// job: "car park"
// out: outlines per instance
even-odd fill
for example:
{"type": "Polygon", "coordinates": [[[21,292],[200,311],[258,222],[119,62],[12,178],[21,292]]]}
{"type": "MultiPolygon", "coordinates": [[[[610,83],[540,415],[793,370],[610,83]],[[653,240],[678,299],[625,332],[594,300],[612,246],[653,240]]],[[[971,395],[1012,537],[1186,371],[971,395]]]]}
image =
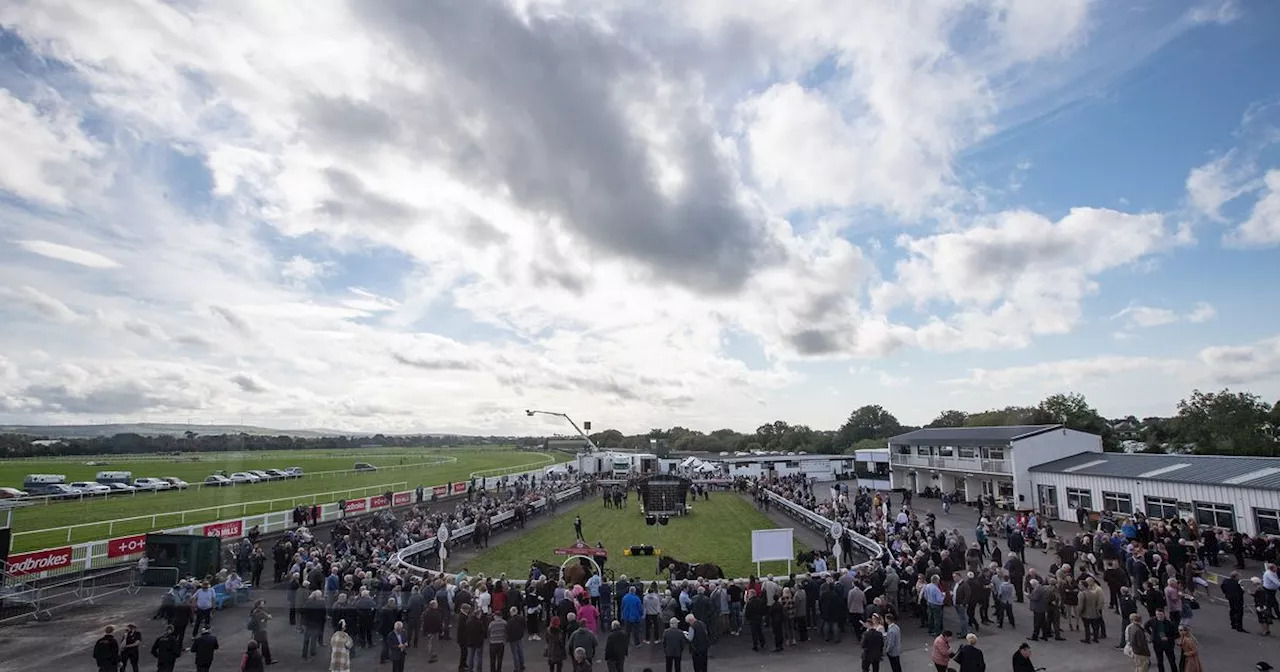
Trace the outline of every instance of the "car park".
{"type": "Polygon", "coordinates": [[[262,481],[269,481],[276,479],[266,471],[262,470],[247,470],[247,473],[258,477],[262,481]]]}
{"type": "Polygon", "coordinates": [[[234,483],[255,483],[261,481],[258,477],[252,474],[245,472],[233,472],[229,477],[234,483]]]}
{"type": "Polygon", "coordinates": [[[300,467],[290,467],[284,470],[289,478],[301,478],[304,474],[304,470],[300,467]]]}
{"type": "Polygon", "coordinates": [[[291,477],[290,474],[283,470],[277,469],[268,469],[264,471],[269,475],[275,480],[286,479],[291,477]]]}
{"type": "Polygon", "coordinates": [[[148,477],[136,478],[133,484],[138,490],[149,490],[158,491],[167,490],[172,487],[170,483],[160,478],[148,477]]]}
{"type": "Polygon", "coordinates": [[[173,477],[160,477],[165,481],[169,483],[173,488],[180,489],[185,489],[189,487],[189,484],[185,481],[179,478],[173,477]]]}
{"type": "Polygon", "coordinates": [[[15,488],[7,487],[0,487],[0,499],[13,499],[27,496],[27,492],[15,488]]]}
{"type": "Polygon", "coordinates": [[[110,493],[112,489],[108,486],[89,481],[80,481],[67,484],[71,487],[81,491],[87,495],[104,495],[110,493]]]}
{"type": "Polygon", "coordinates": [[[232,480],[226,476],[215,474],[207,477],[204,481],[204,485],[210,487],[216,487],[229,486],[235,484],[232,480]]]}
{"type": "Polygon", "coordinates": [[[113,493],[134,492],[138,489],[131,485],[124,483],[109,483],[107,485],[113,493]]]}

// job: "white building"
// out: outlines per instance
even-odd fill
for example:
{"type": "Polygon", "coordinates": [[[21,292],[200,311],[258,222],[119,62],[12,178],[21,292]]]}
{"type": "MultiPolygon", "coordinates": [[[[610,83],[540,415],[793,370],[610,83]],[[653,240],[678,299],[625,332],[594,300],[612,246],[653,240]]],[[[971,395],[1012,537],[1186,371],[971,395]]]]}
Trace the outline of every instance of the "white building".
{"type": "Polygon", "coordinates": [[[830,481],[852,476],[854,456],[842,455],[809,455],[751,455],[720,458],[718,461],[728,466],[728,478],[739,477],[785,476],[801,474],[820,481],[830,481]]]}
{"type": "MultiPolygon", "coordinates": [[[[577,469],[584,474],[594,474],[603,477],[617,477],[622,478],[631,473],[647,474],[658,473],[660,468],[659,459],[656,455],[649,453],[635,453],[616,451],[601,451],[589,453],[579,454],[577,458],[577,469]]],[[[663,473],[666,473],[666,468],[661,466],[663,473]]]]}
{"type": "Polygon", "coordinates": [[[1033,508],[1035,500],[1029,474],[1031,468],[1080,453],[1102,453],[1101,436],[1053,425],[1022,425],[1018,426],[935,428],[922,429],[890,438],[888,442],[893,487],[919,493],[930,487],[937,487],[945,492],[962,491],[965,501],[975,501],[980,495],[995,495],[999,502],[1020,510],[1033,508]]]}
{"type": "Polygon", "coordinates": [[[1075,521],[1078,508],[1124,514],[1142,510],[1147,516],[1166,519],[1194,517],[1201,525],[1237,530],[1247,534],[1280,534],[1280,458],[1116,453],[1085,453],[1037,465],[1030,469],[1030,477],[1036,493],[1035,508],[1051,518],[1075,521]]]}
{"type": "Polygon", "coordinates": [[[858,487],[881,491],[891,489],[889,451],[886,447],[882,449],[867,449],[855,451],[855,471],[858,487]]]}

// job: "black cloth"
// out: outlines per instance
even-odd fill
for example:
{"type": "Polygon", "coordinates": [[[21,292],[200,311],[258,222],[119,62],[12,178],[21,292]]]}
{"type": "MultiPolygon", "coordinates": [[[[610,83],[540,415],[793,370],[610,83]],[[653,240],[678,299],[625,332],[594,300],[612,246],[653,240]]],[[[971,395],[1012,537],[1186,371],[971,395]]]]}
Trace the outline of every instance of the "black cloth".
{"type": "Polygon", "coordinates": [[[113,667],[120,663],[120,654],[119,643],[112,634],[104,634],[95,644],[93,652],[93,658],[99,667],[113,667]]]}
{"type": "Polygon", "coordinates": [[[190,651],[195,655],[195,665],[198,667],[208,667],[212,665],[215,651],[219,648],[218,641],[212,633],[204,633],[193,640],[190,651]]]}

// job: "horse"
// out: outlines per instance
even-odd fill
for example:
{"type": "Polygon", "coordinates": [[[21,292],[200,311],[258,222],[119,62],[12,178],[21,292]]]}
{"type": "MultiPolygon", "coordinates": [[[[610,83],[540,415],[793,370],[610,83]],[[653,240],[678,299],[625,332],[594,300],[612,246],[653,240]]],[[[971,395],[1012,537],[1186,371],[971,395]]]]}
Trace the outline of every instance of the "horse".
{"type": "Polygon", "coordinates": [[[557,581],[560,577],[561,571],[559,566],[554,564],[541,561],[535,559],[531,561],[531,569],[530,573],[531,577],[535,567],[541,574],[541,576],[553,581],[557,581]]]}
{"type": "Polygon", "coordinates": [[[708,579],[724,579],[725,575],[722,569],[714,563],[707,563],[693,564],[680,561],[670,556],[659,556],[657,572],[660,574],[669,570],[671,574],[671,578],[677,580],[684,580],[689,578],[708,579]]]}
{"type": "Polygon", "coordinates": [[[822,556],[821,552],[814,550],[798,552],[795,559],[797,566],[806,567],[811,571],[817,558],[822,556]]]}
{"type": "Polygon", "coordinates": [[[584,586],[591,573],[580,563],[572,563],[565,567],[560,577],[564,580],[565,584],[570,586],[575,585],[584,586]]]}

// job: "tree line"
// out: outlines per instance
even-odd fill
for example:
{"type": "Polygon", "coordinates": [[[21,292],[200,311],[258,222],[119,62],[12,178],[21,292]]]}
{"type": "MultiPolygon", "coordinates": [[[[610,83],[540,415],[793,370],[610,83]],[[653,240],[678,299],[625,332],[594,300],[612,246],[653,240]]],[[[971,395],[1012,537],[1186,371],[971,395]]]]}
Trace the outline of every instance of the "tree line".
{"type": "MultiPolygon", "coordinates": [[[[1255,394],[1225,389],[1219,392],[1195,391],[1177,404],[1178,413],[1171,417],[1143,417],[1105,418],[1079,394],[1053,394],[1034,406],[1013,406],[973,413],[954,409],[943,410],[925,428],[1056,424],[1100,435],[1106,451],[1229,455],[1280,456],[1280,400],[1271,405],[1255,394]]],[[[726,429],[704,432],[679,426],[630,436],[612,428],[591,435],[592,441],[604,448],[651,450],[651,439],[659,439],[660,452],[675,451],[731,452],[746,451],[803,452],[825,454],[846,454],[861,449],[885,447],[888,438],[921,428],[904,424],[881,405],[865,405],[852,411],[845,422],[836,430],[816,430],[804,425],[793,425],[781,420],[761,425],[752,434],[726,429]]]]}
{"type": "Polygon", "coordinates": [[[122,455],[152,453],[254,451],[303,449],[320,450],[355,450],[386,447],[422,448],[448,448],[481,444],[513,444],[513,439],[506,437],[486,437],[443,435],[394,435],[299,437],[284,435],[267,435],[236,433],[203,435],[190,431],[180,435],[145,435],[134,433],[123,433],[100,437],[66,438],[17,434],[0,434],[0,456],[9,458],[28,457],[51,457],[85,455],[122,455]]]}

